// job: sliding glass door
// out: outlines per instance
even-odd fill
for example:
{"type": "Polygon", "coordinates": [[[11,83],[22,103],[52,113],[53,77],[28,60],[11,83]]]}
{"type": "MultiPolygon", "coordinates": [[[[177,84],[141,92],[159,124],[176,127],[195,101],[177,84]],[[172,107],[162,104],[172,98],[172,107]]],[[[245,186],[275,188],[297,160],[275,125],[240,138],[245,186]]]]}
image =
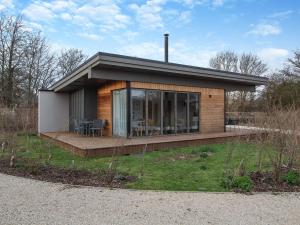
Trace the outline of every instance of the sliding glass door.
{"type": "Polygon", "coordinates": [[[145,90],[141,90],[133,89],[131,92],[131,132],[132,136],[144,136],[146,133],[146,92],[145,90]]]}
{"type": "Polygon", "coordinates": [[[173,92],[164,92],[163,95],[163,134],[174,134],[175,132],[175,93],[173,92]]]}
{"type": "Polygon", "coordinates": [[[148,90],[150,91],[146,91],[146,95],[147,119],[147,124],[146,122],[147,128],[147,135],[151,136],[160,135],[161,133],[161,92],[156,90],[148,90]]]}
{"type": "Polygon", "coordinates": [[[123,136],[123,137],[127,136],[127,94],[126,89],[122,89],[124,90],[117,90],[113,91],[113,135],[116,136],[123,136]]]}
{"type": "Polygon", "coordinates": [[[190,93],[189,96],[189,132],[199,132],[199,96],[198,94],[190,93]]]}
{"type": "Polygon", "coordinates": [[[187,117],[188,103],[188,97],[187,99],[188,94],[186,93],[177,93],[177,124],[177,133],[187,133],[188,131],[187,117]]]}
{"type": "Polygon", "coordinates": [[[164,134],[178,134],[195,132],[199,132],[199,93],[188,93],[156,90],[132,89],[131,92],[130,105],[131,109],[130,124],[131,128],[130,133],[131,136],[152,136],[164,134]]]}

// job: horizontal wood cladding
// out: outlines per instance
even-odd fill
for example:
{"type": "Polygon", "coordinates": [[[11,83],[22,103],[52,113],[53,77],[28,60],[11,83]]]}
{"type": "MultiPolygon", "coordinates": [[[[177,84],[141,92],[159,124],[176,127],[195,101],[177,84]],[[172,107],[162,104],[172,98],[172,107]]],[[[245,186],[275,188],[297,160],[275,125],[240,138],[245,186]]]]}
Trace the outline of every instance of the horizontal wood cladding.
{"type": "Polygon", "coordinates": [[[173,85],[169,84],[145,83],[141,82],[131,82],[131,87],[134,88],[151,89],[171,91],[186,92],[191,92],[200,93],[200,132],[204,133],[223,132],[224,130],[224,89],[206,88],[186,86],[173,85]]]}
{"type": "MultiPolygon", "coordinates": [[[[168,84],[149,83],[134,82],[131,82],[131,87],[134,88],[150,89],[165,90],[175,91],[190,92],[202,92],[200,91],[207,88],[194,87],[188,86],[183,86],[168,84]]],[[[216,88],[215,90],[217,90],[216,88]]]]}
{"type": "Polygon", "coordinates": [[[113,82],[108,82],[101,86],[97,91],[98,102],[97,111],[97,118],[99,119],[103,119],[107,121],[107,123],[103,133],[104,136],[112,136],[112,97],[111,93],[113,90],[125,88],[126,86],[126,82],[124,81],[111,81],[113,82]]]}

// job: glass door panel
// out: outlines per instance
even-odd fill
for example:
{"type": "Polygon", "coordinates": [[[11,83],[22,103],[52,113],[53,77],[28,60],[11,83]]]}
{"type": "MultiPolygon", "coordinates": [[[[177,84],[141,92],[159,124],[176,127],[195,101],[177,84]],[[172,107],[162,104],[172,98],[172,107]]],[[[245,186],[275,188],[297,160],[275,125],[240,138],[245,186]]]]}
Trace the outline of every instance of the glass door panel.
{"type": "Polygon", "coordinates": [[[177,133],[187,133],[187,107],[188,109],[187,100],[187,93],[177,93],[177,123],[176,121],[177,127],[177,133]]]}
{"type": "Polygon", "coordinates": [[[117,90],[113,91],[113,135],[116,136],[123,136],[123,137],[127,136],[127,109],[126,105],[127,101],[127,94],[126,89],[122,89],[124,90],[117,90]]]}
{"type": "Polygon", "coordinates": [[[159,91],[154,90],[150,90],[148,91],[147,92],[147,118],[147,131],[149,136],[161,135],[161,92],[159,91]]]}
{"type": "Polygon", "coordinates": [[[189,96],[189,121],[190,131],[188,132],[199,132],[199,94],[190,93],[189,96]]]}
{"type": "Polygon", "coordinates": [[[145,90],[137,90],[133,89],[131,92],[131,132],[132,136],[144,136],[146,133],[146,99],[145,90]]]}
{"type": "Polygon", "coordinates": [[[173,92],[164,92],[163,95],[163,134],[174,134],[175,132],[175,93],[173,92]]]}

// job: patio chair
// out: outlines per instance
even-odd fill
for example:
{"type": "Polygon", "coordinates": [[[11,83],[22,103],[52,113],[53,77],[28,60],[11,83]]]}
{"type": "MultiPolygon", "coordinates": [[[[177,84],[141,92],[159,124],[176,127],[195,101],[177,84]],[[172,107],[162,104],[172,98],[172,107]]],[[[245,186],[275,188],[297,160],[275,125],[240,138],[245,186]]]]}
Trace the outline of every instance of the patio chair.
{"type": "Polygon", "coordinates": [[[90,129],[90,131],[93,135],[93,137],[95,136],[95,132],[97,132],[99,134],[100,131],[100,136],[102,136],[103,130],[105,123],[103,120],[94,120],[90,129]]]}
{"type": "Polygon", "coordinates": [[[84,127],[79,123],[78,122],[75,118],[74,121],[74,131],[78,134],[82,134],[84,131],[84,127]]]}

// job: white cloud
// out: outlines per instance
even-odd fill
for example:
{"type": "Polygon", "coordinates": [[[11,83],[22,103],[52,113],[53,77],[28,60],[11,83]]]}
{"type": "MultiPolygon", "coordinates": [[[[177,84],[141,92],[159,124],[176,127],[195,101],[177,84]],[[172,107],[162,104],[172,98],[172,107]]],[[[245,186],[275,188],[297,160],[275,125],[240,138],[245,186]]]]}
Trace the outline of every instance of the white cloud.
{"type": "Polygon", "coordinates": [[[55,15],[54,14],[50,9],[45,6],[40,2],[35,2],[31,4],[23,10],[23,14],[27,17],[32,20],[37,21],[41,20],[48,21],[53,19],[55,15]]]}
{"type": "Polygon", "coordinates": [[[208,0],[174,0],[174,1],[185,5],[191,7],[193,7],[197,5],[201,5],[210,3],[210,1],[208,0]]]}
{"type": "Polygon", "coordinates": [[[13,1],[11,0],[0,0],[0,11],[1,11],[15,7],[14,6],[13,1]]]}
{"type": "Polygon", "coordinates": [[[130,21],[130,17],[126,15],[121,12],[121,8],[116,4],[112,2],[108,1],[106,4],[104,0],[104,3],[96,4],[94,5],[90,4],[86,4],[75,10],[75,15],[82,18],[82,22],[85,23],[88,21],[94,21],[95,24],[99,24],[102,31],[114,30],[120,28],[126,28],[130,21]]]}
{"type": "Polygon", "coordinates": [[[277,35],[281,33],[282,31],[280,27],[279,26],[265,23],[259,23],[261,24],[253,25],[252,26],[253,28],[248,32],[246,33],[249,34],[260,36],[277,35]]]}
{"type": "Polygon", "coordinates": [[[191,20],[191,11],[184,11],[180,13],[178,17],[178,21],[183,24],[186,24],[190,22],[191,20]]]}
{"type": "Polygon", "coordinates": [[[102,39],[101,38],[99,35],[91,33],[79,33],[78,36],[79,36],[86,39],[94,41],[98,41],[102,39]]]}
{"type": "Polygon", "coordinates": [[[73,0],[69,0],[65,1],[61,0],[44,1],[36,0],[27,6],[23,11],[26,18],[32,21],[39,21],[48,22],[53,21],[58,19],[66,21],[80,27],[89,33],[92,33],[101,31],[103,32],[126,28],[130,22],[130,17],[122,13],[122,11],[118,4],[121,3],[117,0],[88,1],[79,3],[78,1],[73,0]]]}
{"type": "Polygon", "coordinates": [[[68,21],[72,20],[72,16],[68,13],[62,13],[61,16],[62,19],[68,21]]]}
{"type": "Polygon", "coordinates": [[[279,48],[264,48],[257,52],[257,53],[263,60],[267,62],[270,67],[274,69],[276,68],[280,68],[285,61],[289,54],[289,51],[285,49],[279,48]]]}
{"type": "Polygon", "coordinates": [[[212,3],[213,7],[218,7],[222,6],[225,2],[225,0],[212,0],[212,3]]]}
{"type": "Polygon", "coordinates": [[[29,28],[29,29],[33,28],[31,29],[35,29],[42,30],[43,28],[44,27],[40,24],[35,22],[25,22],[26,24],[29,28]]]}
{"type": "MultiPolygon", "coordinates": [[[[188,47],[183,43],[174,43],[173,46],[169,50],[169,56],[170,62],[189,65],[198,66],[208,67],[209,59],[217,53],[217,49],[213,50],[207,49],[196,49],[193,47],[188,47]]],[[[164,55],[164,48],[160,45],[156,43],[148,42],[143,42],[143,43],[127,45],[122,48],[118,50],[118,53],[132,56],[137,57],[152,59],[163,61],[164,55]]]]}
{"type": "Polygon", "coordinates": [[[286,10],[288,11],[283,11],[274,13],[269,16],[271,18],[282,19],[286,19],[295,11],[291,10],[286,10]]]}
{"type": "Polygon", "coordinates": [[[162,56],[164,51],[162,47],[155,43],[149,42],[145,42],[138,44],[134,44],[126,45],[117,51],[119,51],[119,53],[136,57],[146,58],[150,59],[154,59],[159,60],[160,58],[159,56],[161,55],[162,56]]]}
{"type": "Polygon", "coordinates": [[[136,15],[136,19],[143,28],[155,29],[158,28],[163,28],[163,20],[161,16],[161,11],[162,13],[163,7],[161,7],[165,4],[165,0],[147,0],[146,4],[141,5],[133,4],[129,5],[129,8],[133,11],[134,11],[136,15]]]}

